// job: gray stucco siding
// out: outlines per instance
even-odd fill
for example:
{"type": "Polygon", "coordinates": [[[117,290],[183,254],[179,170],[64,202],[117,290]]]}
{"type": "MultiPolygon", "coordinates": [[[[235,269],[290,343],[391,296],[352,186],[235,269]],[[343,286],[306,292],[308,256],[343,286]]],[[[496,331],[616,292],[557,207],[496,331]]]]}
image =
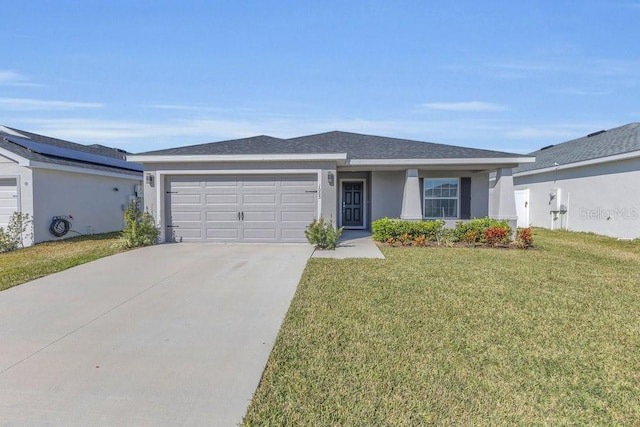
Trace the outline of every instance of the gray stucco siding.
{"type": "Polygon", "coordinates": [[[371,171],[371,221],[385,217],[394,218],[399,218],[401,213],[402,205],[402,201],[405,179],[405,170],[397,171],[371,171]]]}
{"type": "MultiPolygon", "coordinates": [[[[33,173],[32,183],[25,187],[32,187],[33,202],[33,227],[35,243],[59,239],[49,233],[49,227],[53,216],[68,215],[73,215],[72,230],[84,234],[111,232],[123,230],[123,208],[129,203],[129,197],[134,196],[134,185],[139,184],[141,179],[135,178],[129,179],[71,172],[36,169],[33,173]]],[[[77,233],[69,233],[63,238],[74,237],[77,233]]]]}
{"type": "Polygon", "coordinates": [[[640,238],[640,193],[636,190],[640,180],[640,158],[619,161],[532,175],[514,177],[515,191],[529,189],[529,216],[531,225],[548,228],[565,228],[575,231],[589,232],[621,238],[640,238]],[[560,204],[565,205],[567,213],[557,215],[555,221],[551,213],[550,193],[556,189],[560,189],[560,204]]]}

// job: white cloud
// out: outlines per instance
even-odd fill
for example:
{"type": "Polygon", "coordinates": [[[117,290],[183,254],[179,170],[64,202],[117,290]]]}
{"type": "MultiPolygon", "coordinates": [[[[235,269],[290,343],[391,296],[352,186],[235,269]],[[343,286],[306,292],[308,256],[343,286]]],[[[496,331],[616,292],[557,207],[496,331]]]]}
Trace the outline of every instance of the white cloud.
{"type": "Polygon", "coordinates": [[[507,108],[499,104],[477,101],[470,101],[466,102],[438,102],[421,104],[422,106],[430,109],[448,111],[457,111],[464,112],[473,111],[477,112],[488,111],[499,111],[504,110],[507,108]]]}
{"type": "Polygon", "coordinates": [[[76,102],[70,101],[43,100],[24,98],[0,98],[0,110],[22,111],[45,110],[66,110],[82,108],[100,108],[104,106],[99,103],[76,102]]]}
{"type": "Polygon", "coordinates": [[[553,90],[549,90],[550,93],[554,93],[571,95],[584,96],[598,96],[609,95],[614,92],[611,90],[594,90],[590,89],[570,88],[562,88],[553,90]]]}
{"type": "Polygon", "coordinates": [[[30,82],[27,77],[15,71],[11,70],[0,70],[0,85],[5,86],[43,86],[36,83],[30,82]]]}

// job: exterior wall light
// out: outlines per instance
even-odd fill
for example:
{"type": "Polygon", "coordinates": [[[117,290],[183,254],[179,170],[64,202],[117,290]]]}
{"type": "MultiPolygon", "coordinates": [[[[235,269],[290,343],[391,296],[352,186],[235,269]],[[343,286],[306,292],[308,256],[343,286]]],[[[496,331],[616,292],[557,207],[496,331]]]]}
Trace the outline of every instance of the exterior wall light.
{"type": "Polygon", "coordinates": [[[328,172],[328,181],[329,185],[333,187],[335,184],[335,176],[333,172],[328,172]]]}

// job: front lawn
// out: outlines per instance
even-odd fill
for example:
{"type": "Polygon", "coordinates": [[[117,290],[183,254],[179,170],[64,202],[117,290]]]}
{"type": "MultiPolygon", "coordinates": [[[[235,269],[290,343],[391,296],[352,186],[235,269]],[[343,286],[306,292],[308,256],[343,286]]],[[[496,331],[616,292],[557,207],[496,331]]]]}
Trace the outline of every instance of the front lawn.
{"type": "Polygon", "coordinates": [[[11,252],[0,254],[0,291],[68,268],[123,251],[119,243],[120,232],[78,237],[52,242],[43,243],[11,252]]]}
{"type": "Polygon", "coordinates": [[[315,258],[310,260],[279,335],[260,384],[243,423],[251,425],[637,425],[640,415],[640,244],[584,234],[535,230],[534,239],[540,250],[502,250],[459,248],[383,248],[387,260],[339,260],[315,258]]]}

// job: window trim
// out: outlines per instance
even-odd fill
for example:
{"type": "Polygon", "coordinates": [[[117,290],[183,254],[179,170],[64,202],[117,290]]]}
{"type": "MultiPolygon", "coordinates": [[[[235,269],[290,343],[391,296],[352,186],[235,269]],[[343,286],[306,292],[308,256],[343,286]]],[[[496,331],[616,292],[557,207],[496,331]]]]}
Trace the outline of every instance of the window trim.
{"type": "Polygon", "coordinates": [[[423,210],[422,214],[424,219],[435,219],[454,220],[460,218],[461,198],[461,177],[424,177],[423,180],[422,198],[423,204],[423,210]],[[457,181],[457,193],[456,197],[428,197],[426,194],[427,186],[427,182],[430,180],[453,180],[457,181]],[[439,216],[435,217],[431,216],[426,216],[427,203],[425,202],[428,200],[456,200],[456,217],[444,217],[439,216]]]}

